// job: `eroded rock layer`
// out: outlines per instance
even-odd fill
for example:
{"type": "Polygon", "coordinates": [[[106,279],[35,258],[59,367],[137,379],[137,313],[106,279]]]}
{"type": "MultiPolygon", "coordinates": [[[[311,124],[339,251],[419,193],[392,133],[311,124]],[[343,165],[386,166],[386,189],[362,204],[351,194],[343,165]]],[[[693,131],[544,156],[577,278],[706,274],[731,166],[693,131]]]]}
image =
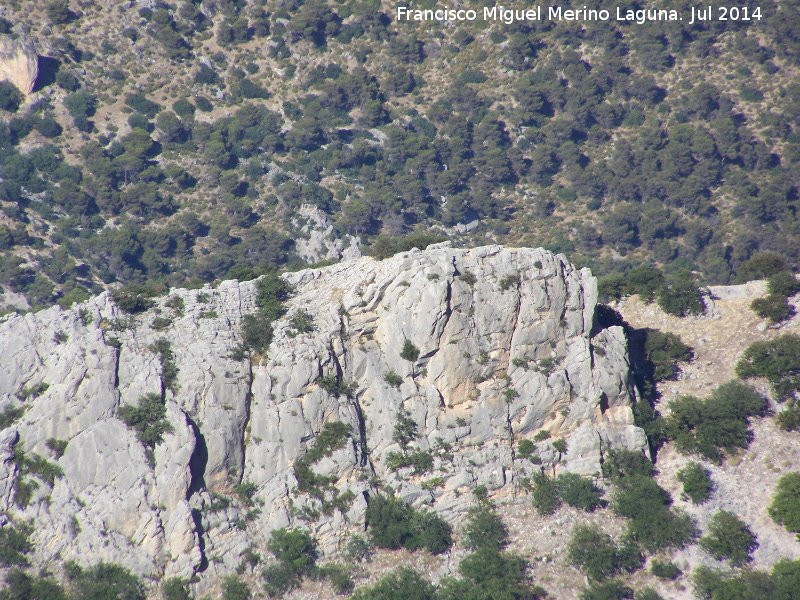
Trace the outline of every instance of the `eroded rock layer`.
{"type": "Polygon", "coordinates": [[[365,258],[285,275],[295,290],[275,328],[268,356],[237,357],[244,315],[256,313],[256,282],[229,281],[199,290],[173,290],[184,308],[164,297],[149,311],[131,319],[104,294],[66,312],[57,307],[34,314],[10,315],[0,320],[0,410],[24,407],[24,415],[0,433],[0,509],[35,522],[36,559],[44,564],[57,558],[88,564],[101,560],[124,563],[138,573],[187,577],[202,571],[204,581],[234,572],[247,546],[264,547],[272,528],[300,525],[313,529],[325,553],[335,552],[345,530],[362,527],[366,501],[379,481],[418,506],[424,504],[455,523],[471,503],[471,490],[483,484],[496,500],[515,495],[521,480],[539,469],[598,473],[603,454],[610,446],[646,450],[645,434],[633,424],[626,344],[621,328],[593,328],[597,290],[589,270],[575,270],[564,258],[540,249],[505,249],[497,245],[464,251],[440,244],[381,261],[365,258]],[[26,509],[14,502],[15,449],[55,460],[47,439],[69,441],[58,463],[65,472],[52,486],[40,485],[26,509]],[[345,497],[345,505],[333,508],[299,489],[295,470],[327,422],[344,422],[351,432],[344,446],[312,463],[312,474],[328,476],[324,498],[345,497]],[[163,397],[171,429],[150,458],[134,432],[118,418],[121,405],[136,405],[147,393],[163,397]],[[433,468],[396,467],[403,450],[394,432],[401,413],[417,424],[404,455],[429,452],[433,468]],[[519,440],[536,436],[540,466],[515,454],[519,440]],[[168,347],[178,371],[174,386],[165,381],[164,354],[158,348],[168,347]],[[257,512],[232,498],[250,483],[257,512]],[[302,309],[312,318],[313,326],[295,319],[302,309]],[[568,451],[560,452],[552,442],[564,438],[568,451]]]}

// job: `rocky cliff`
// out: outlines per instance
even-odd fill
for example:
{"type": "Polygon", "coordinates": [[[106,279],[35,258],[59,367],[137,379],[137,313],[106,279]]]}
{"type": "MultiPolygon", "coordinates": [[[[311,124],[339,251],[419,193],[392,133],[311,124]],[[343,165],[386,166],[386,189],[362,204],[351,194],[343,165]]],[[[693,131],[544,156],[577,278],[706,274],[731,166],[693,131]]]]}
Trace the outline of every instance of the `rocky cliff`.
{"type": "Polygon", "coordinates": [[[0,35],[0,81],[8,81],[13,84],[24,94],[30,95],[33,91],[38,73],[38,58],[31,40],[25,37],[19,37],[8,35],[0,35]]]}
{"type": "Polygon", "coordinates": [[[513,497],[521,480],[539,467],[514,455],[519,439],[537,437],[537,452],[545,469],[597,473],[607,447],[647,448],[644,433],[633,424],[625,337],[620,327],[598,330],[594,325],[596,282],[587,269],[577,270],[563,257],[540,249],[506,249],[497,245],[461,251],[445,243],[400,254],[380,262],[365,258],[285,275],[293,290],[266,356],[237,353],[244,316],[256,311],[256,282],[228,281],[198,290],[174,289],[147,312],[130,318],[105,294],[65,312],[57,307],[34,314],[9,315],[0,320],[0,410],[23,409],[23,415],[0,432],[0,510],[34,523],[35,561],[45,564],[58,558],[88,564],[102,560],[123,563],[139,574],[201,576],[201,585],[234,571],[248,545],[263,548],[273,527],[301,525],[313,529],[325,553],[335,553],[345,530],[362,527],[367,498],[382,484],[418,506],[424,504],[454,522],[470,504],[472,489],[483,484],[494,498],[513,497]],[[166,399],[166,417],[172,427],[150,457],[134,432],[119,419],[120,407],[137,404],[149,393],[166,399]],[[328,476],[322,500],[298,488],[297,467],[315,443],[326,422],[346,423],[350,431],[345,446],[309,464],[313,474],[328,476]],[[51,486],[40,480],[26,509],[15,501],[14,483],[21,479],[19,452],[57,461],[49,439],[69,442],[57,462],[64,472],[51,486]],[[412,419],[417,429],[404,453],[394,429],[400,418],[412,419]],[[432,465],[398,465],[397,456],[432,457],[432,465]],[[552,446],[563,437],[566,453],[552,446]],[[249,495],[260,513],[245,505],[249,495]]]}

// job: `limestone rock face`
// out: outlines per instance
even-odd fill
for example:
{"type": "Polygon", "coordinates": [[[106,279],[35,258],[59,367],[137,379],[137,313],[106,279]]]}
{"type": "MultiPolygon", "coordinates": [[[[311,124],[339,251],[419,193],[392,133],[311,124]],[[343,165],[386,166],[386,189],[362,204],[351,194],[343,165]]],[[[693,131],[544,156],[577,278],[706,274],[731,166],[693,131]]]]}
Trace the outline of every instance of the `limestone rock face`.
{"type": "Polygon", "coordinates": [[[28,95],[32,93],[38,73],[38,59],[32,41],[24,37],[19,37],[15,39],[10,35],[0,35],[0,81],[8,81],[13,84],[23,93],[28,95]]]}
{"type": "Polygon", "coordinates": [[[378,478],[417,506],[424,504],[455,523],[468,507],[474,487],[484,484],[495,500],[516,495],[521,479],[542,468],[516,454],[518,440],[538,438],[536,454],[545,470],[594,474],[608,448],[623,447],[647,452],[645,434],[632,423],[633,392],[622,328],[595,330],[594,315],[597,293],[595,278],[548,251],[492,246],[461,251],[443,243],[381,261],[365,258],[284,275],[294,290],[283,317],[274,323],[274,337],[266,357],[237,354],[243,316],[256,312],[256,282],[226,281],[215,289],[173,290],[146,313],[130,318],[104,294],[65,312],[56,307],[37,313],[0,318],[0,409],[25,408],[24,415],[0,433],[0,510],[9,507],[12,518],[36,519],[36,559],[44,565],[58,556],[88,565],[99,560],[122,562],[141,574],[188,577],[201,573],[196,593],[236,570],[243,552],[252,545],[263,553],[271,529],[299,525],[313,529],[325,554],[335,552],[345,531],[362,527],[366,503],[378,478]],[[162,397],[172,429],[149,456],[136,434],[118,419],[120,405],[136,405],[147,393],[162,397]],[[27,509],[13,502],[14,452],[21,450],[58,462],[65,474],[51,487],[42,481],[27,509]],[[327,423],[344,422],[351,431],[343,443],[311,465],[312,472],[331,482],[324,493],[326,504],[305,492],[295,470],[327,423]],[[394,433],[400,414],[417,424],[405,455],[429,456],[434,468],[426,473],[397,461],[404,455],[394,433]],[[50,438],[69,442],[59,459],[46,442],[50,438]],[[300,310],[312,317],[313,327],[298,327],[293,320],[300,310]],[[178,372],[174,386],[165,379],[165,358],[178,372]],[[564,454],[552,442],[562,437],[568,445],[564,454]],[[152,328],[156,315],[170,324],[152,328]]]}

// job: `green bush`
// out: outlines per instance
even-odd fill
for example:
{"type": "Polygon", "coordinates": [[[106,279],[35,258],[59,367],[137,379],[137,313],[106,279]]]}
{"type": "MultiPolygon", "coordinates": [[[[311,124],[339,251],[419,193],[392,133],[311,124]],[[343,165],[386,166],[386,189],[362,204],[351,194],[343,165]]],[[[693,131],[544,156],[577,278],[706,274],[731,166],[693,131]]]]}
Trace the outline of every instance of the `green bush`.
{"type": "Polygon", "coordinates": [[[668,492],[659,486],[654,480],[642,475],[634,475],[616,480],[617,488],[612,501],[612,507],[615,513],[629,519],[628,528],[628,536],[649,551],[653,552],[673,547],[682,548],[696,539],[697,531],[693,520],[688,516],[670,509],[671,499],[668,492]]]}
{"type": "Polygon", "coordinates": [[[474,550],[481,548],[488,548],[498,551],[503,550],[508,543],[508,531],[502,520],[495,510],[484,501],[476,506],[471,508],[469,512],[469,518],[464,531],[465,546],[469,549],[474,550]]]}
{"type": "Polygon", "coordinates": [[[784,526],[787,530],[794,533],[798,533],[798,538],[800,541],[800,473],[794,472],[785,475],[781,477],[777,485],[775,495],[768,510],[770,517],[777,523],[784,526]]]}
{"type": "Polygon", "coordinates": [[[580,595],[580,600],[619,600],[634,599],[634,594],[633,590],[625,585],[619,580],[605,581],[607,582],[595,583],[588,588],[580,595]]]}
{"type": "Polygon", "coordinates": [[[503,599],[516,600],[540,600],[547,596],[546,591],[539,586],[534,585],[527,574],[528,564],[524,557],[498,551],[484,546],[462,559],[458,567],[462,579],[446,578],[442,581],[438,596],[438,600],[460,600],[464,599],[485,600],[503,599]]]}
{"type": "Polygon", "coordinates": [[[782,271],[773,275],[768,279],[767,286],[768,293],[771,295],[777,295],[787,297],[791,297],[800,292],[800,283],[791,271],[782,271]]]}
{"type": "Polygon", "coordinates": [[[240,580],[235,576],[228,576],[223,580],[222,587],[223,591],[222,600],[249,600],[251,593],[248,585],[240,580]]]}
{"type": "Polygon", "coordinates": [[[242,344],[245,349],[261,354],[266,353],[272,340],[273,334],[273,330],[271,322],[259,316],[253,315],[244,315],[242,322],[242,344]]]}
{"type": "Polygon", "coordinates": [[[287,281],[274,272],[269,272],[256,282],[256,303],[259,308],[261,314],[271,322],[279,318],[284,314],[285,310],[283,303],[288,299],[291,293],[291,287],[287,281]]]}
{"type": "Polygon", "coordinates": [[[416,571],[407,567],[403,567],[384,577],[373,586],[360,589],[356,591],[350,600],[437,600],[436,590],[432,584],[425,579],[416,571]]]}
{"type": "Polygon", "coordinates": [[[19,569],[12,569],[5,576],[6,589],[0,590],[0,599],[5,600],[68,600],[68,596],[61,585],[51,579],[51,575],[45,573],[39,576],[32,576],[19,569]]]}
{"type": "Polygon", "coordinates": [[[561,505],[561,501],[555,480],[549,477],[542,471],[534,475],[532,479],[534,484],[533,499],[533,504],[539,515],[549,515],[555,513],[561,505]]]}
{"type": "Polygon", "coordinates": [[[623,285],[624,293],[629,295],[638,294],[642,301],[649,303],[653,301],[656,295],[663,287],[665,282],[663,274],[658,268],[647,265],[642,265],[632,268],[623,279],[623,285]]]}
{"type": "Polygon", "coordinates": [[[69,440],[58,440],[54,438],[49,438],[46,442],[46,446],[54,453],[56,460],[60,459],[64,454],[69,443],[69,440]]]}
{"type": "Polygon", "coordinates": [[[100,563],[88,569],[84,569],[72,562],[65,565],[65,572],[70,583],[71,592],[74,597],[89,600],[145,600],[146,596],[144,586],[140,579],[121,566],[114,564],[100,563]]]}
{"type": "Polygon", "coordinates": [[[705,307],[694,275],[687,271],[679,271],[673,277],[659,292],[658,299],[658,305],[666,312],[675,316],[683,317],[689,314],[695,315],[704,314],[705,307]]]}
{"type": "Polygon", "coordinates": [[[682,490],[684,498],[689,498],[695,504],[702,504],[708,500],[714,487],[714,484],[709,471],[700,464],[695,462],[691,462],[685,467],[677,473],[677,479],[684,484],[682,490]]]}
{"type": "Polygon", "coordinates": [[[520,279],[519,275],[515,274],[513,275],[507,275],[503,277],[500,281],[500,290],[504,292],[513,287],[518,287],[520,283],[520,279]]]}
{"type": "Polygon", "coordinates": [[[403,346],[400,353],[400,357],[411,362],[415,362],[419,357],[420,352],[411,342],[409,339],[405,339],[403,346]]]}
{"type": "Polygon", "coordinates": [[[795,600],[797,596],[797,591],[800,587],[800,561],[791,561],[784,559],[775,564],[771,573],[747,569],[732,573],[723,573],[704,566],[698,567],[693,574],[692,581],[695,592],[699,598],[713,600],[759,600],[763,599],[778,600],[795,600]]]}
{"type": "Polygon", "coordinates": [[[667,561],[664,562],[655,560],[651,566],[651,573],[655,576],[661,579],[673,580],[678,578],[683,573],[674,563],[667,561]]]}
{"type": "Polygon", "coordinates": [[[185,580],[179,577],[171,577],[163,581],[161,587],[164,600],[191,600],[192,596],[188,588],[188,580],[185,580]]]}
{"type": "Polygon", "coordinates": [[[423,548],[436,554],[446,551],[452,544],[452,529],[443,519],[432,513],[416,511],[408,504],[392,496],[387,497],[377,494],[369,500],[365,516],[369,537],[372,543],[381,548],[396,549],[403,547],[412,550],[423,548]]]}
{"type": "Polygon", "coordinates": [[[606,502],[602,500],[603,491],[595,485],[590,479],[574,473],[560,473],[556,480],[556,486],[560,498],[569,505],[575,508],[579,508],[588,512],[593,512],[596,508],[605,506],[606,502]]]}
{"type": "Polygon", "coordinates": [[[734,566],[742,566],[753,560],[751,554],[758,546],[755,535],[750,531],[749,527],[734,514],[727,511],[719,511],[712,518],[709,528],[709,535],[700,539],[699,545],[717,560],[729,559],[734,566]]]}
{"type": "Polygon", "coordinates": [[[737,283],[745,283],[752,280],[767,279],[777,274],[788,270],[788,266],[784,258],[776,254],[768,252],[755,254],[748,260],[738,266],[735,281],[737,283]]]}
{"type": "Polygon", "coordinates": [[[273,554],[278,561],[291,568],[298,574],[306,574],[314,568],[318,557],[315,540],[306,532],[301,530],[289,530],[285,528],[271,531],[271,537],[266,548],[273,554]]]}
{"type": "Polygon", "coordinates": [[[29,542],[29,537],[32,532],[31,526],[21,525],[13,526],[7,524],[0,529],[0,566],[4,567],[15,566],[27,566],[29,563],[25,555],[29,553],[33,550],[33,545],[29,542]]]}
{"type": "Polygon", "coordinates": [[[781,322],[790,318],[795,314],[795,310],[788,302],[786,297],[782,295],[771,294],[763,298],[754,299],[749,306],[759,317],[768,319],[773,324],[781,322]]]}
{"type": "Polygon", "coordinates": [[[589,578],[599,581],[618,574],[624,571],[633,572],[641,568],[644,561],[640,551],[634,545],[628,544],[622,547],[618,547],[610,536],[604,533],[595,525],[587,526],[579,525],[574,530],[568,546],[568,556],[571,564],[583,570],[589,578]]]}
{"type": "Polygon", "coordinates": [[[612,449],[607,454],[602,465],[603,477],[610,480],[613,483],[618,484],[624,480],[636,477],[650,477],[653,473],[653,466],[649,459],[641,452],[622,449],[612,449]]]}
{"type": "Polygon", "coordinates": [[[755,343],[747,348],[738,362],[735,369],[737,376],[743,379],[755,377],[764,377],[769,381],[778,400],[782,401],[793,396],[794,391],[800,390],[800,337],[793,334],[787,334],[773,340],[755,343]]]}
{"type": "Polygon", "coordinates": [[[785,431],[793,431],[800,430],[800,407],[796,403],[794,406],[790,406],[776,414],[776,419],[780,428],[785,431]]]}
{"type": "Polygon", "coordinates": [[[517,447],[517,452],[522,459],[530,458],[533,453],[536,449],[536,445],[532,441],[528,439],[523,439],[518,442],[517,447]]]}
{"type": "Polygon", "coordinates": [[[650,587],[646,587],[636,591],[634,596],[634,600],[665,600],[654,588],[650,587]]]}
{"type": "Polygon", "coordinates": [[[140,398],[138,406],[125,405],[119,407],[118,416],[127,426],[135,430],[138,438],[142,444],[151,449],[163,441],[163,434],[174,432],[174,429],[166,419],[166,407],[164,401],[160,395],[155,393],[150,393],[140,398]]]}
{"type": "Polygon", "coordinates": [[[410,453],[389,452],[386,456],[386,465],[389,470],[394,472],[399,469],[412,466],[414,475],[420,475],[432,471],[434,463],[432,453],[425,451],[415,451],[410,453]]]}
{"type": "Polygon", "coordinates": [[[670,403],[670,413],[665,422],[665,430],[669,438],[675,441],[676,449],[687,454],[698,453],[714,463],[721,463],[724,451],[729,453],[747,448],[752,438],[752,433],[748,428],[750,416],[763,416],[767,408],[766,400],[751,387],[736,380],[732,380],[716,388],[707,400],[700,400],[691,396],[682,396],[670,403]]]}
{"type": "Polygon", "coordinates": [[[262,572],[262,576],[264,580],[264,588],[268,595],[273,598],[280,598],[290,590],[301,585],[301,579],[297,571],[289,565],[282,563],[268,565],[262,572]]]}
{"type": "Polygon", "coordinates": [[[399,387],[403,382],[403,378],[395,373],[393,369],[384,375],[384,380],[391,386],[395,387],[399,387]]]}
{"type": "Polygon", "coordinates": [[[14,407],[14,406],[8,404],[0,415],[0,431],[9,427],[20,418],[21,418],[25,411],[23,408],[14,407]]]}
{"type": "Polygon", "coordinates": [[[2,81],[0,84],[0,110],[8,111],[13,113],[17,112],[20,106],[24,101],[24,97],[20,91],[11,83],[7,81],[2,81]]]}
{"type": "Polygon", "coordinates": [[[682,342],[679,336],[671,333],[665,333],[658,330],[647,330],[644,348],[646,359],[650,361],[653,369],[652,376],[654,383],[673,379],[677,370],[677,362],[689,362],[693,356],[693,352],[691,348],[682,342]]]}
{"type": "Polygon", "coordinates": [[[365,539],[361,536],[356,534],[350,537],[346,545],[346,555],[348,559],[354,562],[367,562],[371,560],[373,552],[373,546],[365,539]]]}
{"type": "Polygon", "coordinates": [[[298,333],[306,333],[314,330],[314,325],[313,318],[310,313],[303,309],[299,309],[293,314],[290,320],[290,327],[294,329],[298,333]]]}

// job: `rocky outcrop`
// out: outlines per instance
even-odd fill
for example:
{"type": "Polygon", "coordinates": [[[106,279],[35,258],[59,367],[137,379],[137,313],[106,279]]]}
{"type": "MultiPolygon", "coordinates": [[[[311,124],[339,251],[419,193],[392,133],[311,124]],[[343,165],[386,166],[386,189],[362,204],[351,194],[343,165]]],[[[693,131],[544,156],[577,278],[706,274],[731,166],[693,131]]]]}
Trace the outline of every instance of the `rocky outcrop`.
{"type": "Polygon", "coordinates": [[[365,258],[285,275],[294,290],[285,316],[277,321],[268,355],[243,359],[236,353],[243,317],[256,311],[255,282],[226,281],[215,289],[171,290],[184,306],[162,297],[149,312],[130,319],[104,294],[66,312],[57,307],[34,314],[5,316],[0,322],[0,408],[25,407],[24,415],[0,434],[0,505],[13,505],[10,482],[15,478],[14,448],[55,459],[45,440],[53,438],[70,442],[58,463],[65,472],[52,487],[41,484],[28,508],[11,507],[14,513],[34,520],[37,560],[118,561],[143,574],[190,576],[201,571],[202,583],[233,572],[250,544],[263,549],[272,528],[301,524],[314,530],[325,553],[335,552],[345,530],[363,526],[363,512],[378,480],[418,506],[424,504],[454,522],[469,505],[472,489],[483,484],[495,498],[514,497],[522,480],[538,470],[598,473],[604,451],[615,446],[647,451],[644,433],[633,424],[626,344],[621,327],[595,331],[596,278],[547,251],[491,246],[461,251],[443,243],[381,261],[365,258]],[[334,509],[299,489],[295,469],[328,422],[344,422],[351,429],[345,445],[311,465],[313,473],[331,478],[326,500],[345,499],[334,509]],[[135,434],[118,419],[120,405],[136,405],[145,393],[162,396],[173,429],[155,449],[153,466],[135,434]],[[403,450],[393,436],[400,413],[416,423],[416,435],[406,453],[429,453],[434,465],[429,473],[391,463],[403,450]],[[515,453],[519,439],[536,437],[541,467],[515,453]],[[252,508],[236,498],[243,484],[252,484],[252,508]],[[176,386],[165,381],[165,359],[178,369],[176,386]],[[299,310],[312,318],[313,327],[298,326],[299,310]],[[567,442],[566,454],[553,445],[560,437],[567,442]]]}
{"type": "Polygon", "coordinates": [[[33,91],[38,73],[38,58],[32,41],[23,36],[18,37],[10,35],[0,35],[0,81],[7,81],[13,84],[25,95],[30,95],[33,91]]]}

